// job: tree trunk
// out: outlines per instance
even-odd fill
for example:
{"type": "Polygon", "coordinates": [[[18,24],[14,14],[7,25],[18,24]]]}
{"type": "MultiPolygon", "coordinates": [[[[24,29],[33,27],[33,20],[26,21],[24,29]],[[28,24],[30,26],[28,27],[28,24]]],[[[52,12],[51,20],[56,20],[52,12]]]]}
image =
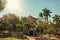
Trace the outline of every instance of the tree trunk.
{"type": "Polygon", "coordinates": [[[46,23],[48,23],[48,17],[46,17],[46,23]]]}

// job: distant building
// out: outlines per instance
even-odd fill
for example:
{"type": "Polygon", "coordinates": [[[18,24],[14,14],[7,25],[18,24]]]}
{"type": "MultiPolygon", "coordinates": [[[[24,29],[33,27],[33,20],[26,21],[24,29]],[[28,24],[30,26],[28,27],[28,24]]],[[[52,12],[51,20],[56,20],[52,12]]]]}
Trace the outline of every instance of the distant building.
{"type": "Polygon", "coordinates": [[[24,17],[22,18],[23,22],[27,22],[36,23],[36,21],[37,19],[31,16],[27,16],[29,17],[24,17]]]}
{"type": "Polygon", "coordinates": [[[25,35],[35,36],[37,33],[37,32],[36,28],[32,29],[26,30],[24,32],[25,35]]]}
{"type": "MultiPolygon", "coordinates": [[[[29,17],[24,17],[22,18],[22,22],[27,22],[36,23],[37,20],[38,19],[31,16],[27,16],[29,17]]],[[[36,35],[36,28],[30,28],[29,30],[25,30],[24,33],[24,34],[31,35],[36,35]]]]}

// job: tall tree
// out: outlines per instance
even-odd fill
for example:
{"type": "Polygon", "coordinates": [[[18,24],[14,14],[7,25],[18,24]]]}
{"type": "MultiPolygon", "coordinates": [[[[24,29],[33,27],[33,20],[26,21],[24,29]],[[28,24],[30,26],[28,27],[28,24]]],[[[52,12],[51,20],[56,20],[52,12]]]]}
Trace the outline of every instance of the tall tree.
{"type": "Polygon", "coordinates": [[[1,19],[6,21],[13,26],[14,30],[16,28],[16,24],[19,24],[20,22],[20,18],[16,15],[12,13],[13,14],[10,13],[5,15],[2,17],[3,18],[1,19]]]}
{"type": "Polygon", "coordinates": [[[6,0],[0,0],[0,11],[1,11],[5,8],[6,2],[6,0]]]}
{"type": "Polygon", "coordinates": [[[24,25],[25,24],[20,24],[22,23],[16,25],[16,31],[23,31],[24,25]]]}
{"type": "Polygon", "coordinates": [[[42,23],[43,19],[42,21],[43,17],[43,13],[41,13],[43,12],[39,13],[39,17],[37,22],[40,23],[42,23]]]}
{"type": "Polygon", "coordinates": [[[50,13],[53,13],[51,11],[46,8],[41,11],[43,11],[43,15],[44,15],[46,23],[48,23],[48,16],[51,17],[50,13]]]}
{"type": "Polygon", "coordinates": [[[60,19],[58,15],[55,15],[53,18],[53,22],[57,25],[58,24],[60,19]]]}
{"type": "Polygon", "coordinates": [[[53,17],[53,21],[55,25],[54,25],[56,33],[60,30],[60,16],[56,15],[53,17]]]}
{"type": "Polygon", "coordinates": [[[29,30],[30,29],[36,28],[36,27],[33,23],[29,22],[26,22],[24,23],[25,29],[29,30]]]}
{"type": "Polygon", "coordinates": [[[39,17],[43,17],[42,11],[40,14],[39,12],[39,17]]]}
{"type": "Polygon", "coordinates": [[[13,29],[11,24],[10,24],[6,21],[1,21],[0,25],[0,29],[3,30],[9,30],[13,29]]]}

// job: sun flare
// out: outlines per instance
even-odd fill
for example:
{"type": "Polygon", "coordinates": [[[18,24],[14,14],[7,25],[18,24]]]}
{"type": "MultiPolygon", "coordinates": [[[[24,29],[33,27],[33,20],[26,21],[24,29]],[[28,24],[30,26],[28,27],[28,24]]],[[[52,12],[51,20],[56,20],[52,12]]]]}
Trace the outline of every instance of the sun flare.
{"type": "Polygon", "coordinates": [[[6,5],[7,9],[12,11],[13,10],[14,11],[15,9],[15,11],[19,9],[19,0],[7,0],[7,4],[6,5]]]}

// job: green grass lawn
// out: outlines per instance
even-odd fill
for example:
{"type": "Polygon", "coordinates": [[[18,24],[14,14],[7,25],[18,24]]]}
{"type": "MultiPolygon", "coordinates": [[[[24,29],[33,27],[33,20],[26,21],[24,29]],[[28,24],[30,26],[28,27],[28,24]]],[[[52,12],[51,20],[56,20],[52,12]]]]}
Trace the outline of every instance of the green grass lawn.
{"type": "Polygon", "coordinates": [[[24,39],[12,38],[0,38],[0,40],[26,40],[28,39],[24,39]]]}

